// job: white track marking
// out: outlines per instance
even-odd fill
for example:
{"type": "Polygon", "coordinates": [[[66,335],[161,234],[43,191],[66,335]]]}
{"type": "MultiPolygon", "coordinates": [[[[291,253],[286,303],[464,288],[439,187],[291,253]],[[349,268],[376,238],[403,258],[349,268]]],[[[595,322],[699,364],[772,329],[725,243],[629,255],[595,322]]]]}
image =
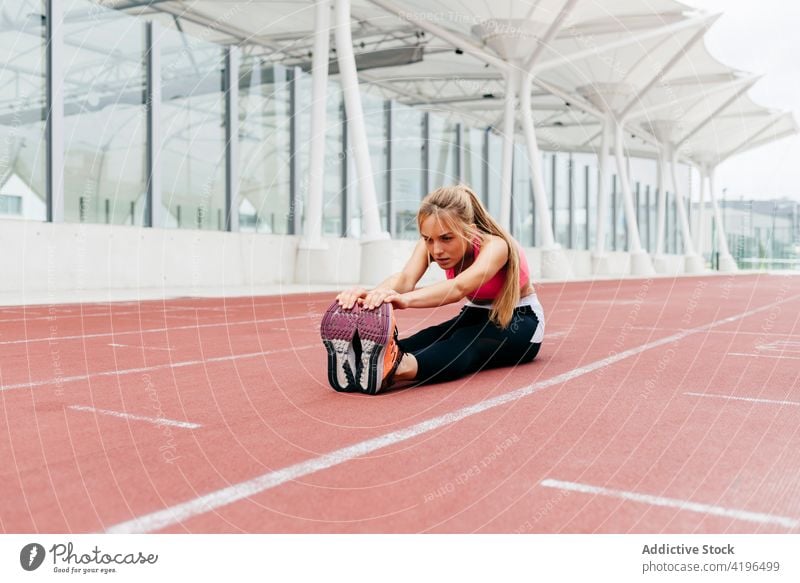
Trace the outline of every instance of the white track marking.
{"type": "Polygon", "coordinates": [[[202,425],[194,423],[187,422],[168,419],[161,417],[150,417],[131,414],[121,412],[95,408],[86,406],[72,405],[67,408],[77,411],[90,412],[97,414],[101,414],[128,420],[141,421],[158,425],[175,427],[187,429],[197,429],[202,427],[202,425]]]}
{"type": "Polygon", "coordinates": [[[763,358],[791,359],[796,360],[800,360],[800,357],[780,355],[761,354],[755,353],[747,353],[729,352],[725,355],[738,356],[745,356],[763,358]]]}
{"type": "Polygon", "coordinates": [[[168,351],[172,351],[175,349],[169,347],[165,348],[161,347],[153,347],[141,345],[133,345],[114,343],[109,343],[108,346],[115,347],[119,347],[132,348],[152,350],[168,351]]]}
{"type": "Polygon", "coordinates": [[[65,340],[106,337],[111,336],[116,337],[125,335],[149,333],[154,332],[167,332],[181,330],[202,328],[225,327],[256,324],[272,322],[277,322],[309,318],[311,316],[307,314],[306,315],[233,322],[225,322],[167,327],[147,329],[80,335],[47,337],[28,339],[20,339],[16,340],[0,341],[0,345],[23,344],[38,342],[54,342],[60,340],[65,340]]]}
{"type": "Polygon", "coordinates": [[[742,521],[777,525],[789,529],[794,529],[800,526],[800,521],[793,518],[710,505],[683,500],[663,497],[595,486],[587,484],[550,479],[545,479],[539,483],[544,487],[596,495],[606,496],[645,504],[653,506],[676,508],[680,510],[735,519],[742,521]]]}
{"type": "Polygon", "coordinates": [[[684,394],[690,396],[712,398],[718,398],[723,399],[749,402],[769,404],[787,405],[794,406],[800,406],[800,402],[777,400],[758,398],[741,397],[729,395],[712,394],[706,393],[685,392],[684,394]]]}
{"type": "Polygon", "coordinates": [[[550,378],[419,423],[414,425],[345,447],[312,459],[270,472],[167,508],[112,526],[106,531],[113,533],[140,533],[156,531],[260,493],[283,484],[340,464],[410,439],[477,414],[520,399],[552,386],[556,386],[654,348],[679,341],[691,335],[734,322],[769,309],[776,305],[800,298],[799,294],[771,304],[674,334],[667,337],[638,346],[550,378]]]}
{"type": "Polygon", "coordinates": [[[783,353],[792,353],[796,354],[800,353],[800,342],[796,341],[782,340],[778,340],[765,344],[759,345],[755,348],[760,351],[764,350],[771,351],[775,351],[783,353]]]}
{"type": "Polygon", "coordinates": [[[321,347],[320,342],[312,345],[295,346],[282,349],[236,355],[208,358],[201,360],[184,361],[146,367],[101,372],[84,375],[80,375],[23,383],[7,385],[0,385],[0,391],[31,388],[55,384],[61,385],[70,382],[100,377],[113,377],[165,369],[204,365],[208,363],[230,361],[280,353],[321,347]]]}

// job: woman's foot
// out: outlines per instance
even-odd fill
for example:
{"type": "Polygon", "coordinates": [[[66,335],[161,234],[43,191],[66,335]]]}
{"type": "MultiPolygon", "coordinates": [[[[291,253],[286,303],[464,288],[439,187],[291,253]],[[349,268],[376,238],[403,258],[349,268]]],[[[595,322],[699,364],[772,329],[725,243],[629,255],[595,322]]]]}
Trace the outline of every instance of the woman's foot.
{"type": "Polygon", "coordinates": [[[362,351],[357,373],[357,379],[360,390],[365,393],[373,395],[392,384],[396,371],[402,360],[403,354],[397,343],[397,328],[395,320],[393,306],[389,303],[385,303],[372,310],[362,309],[358,321],[358,332],[361,343],[362,351]]]}
{"type": "Polygon", "coordinates": [[[356,392],[360,390],[356,380],[356,372],[358,360],[353,343],[361,310],[357,304],[353,309],[343,309],[339,304],[335,300],[323,316],[320,332],[323,343],[328,353],[328,378],[330,385],[338,392],[356,392]]]}

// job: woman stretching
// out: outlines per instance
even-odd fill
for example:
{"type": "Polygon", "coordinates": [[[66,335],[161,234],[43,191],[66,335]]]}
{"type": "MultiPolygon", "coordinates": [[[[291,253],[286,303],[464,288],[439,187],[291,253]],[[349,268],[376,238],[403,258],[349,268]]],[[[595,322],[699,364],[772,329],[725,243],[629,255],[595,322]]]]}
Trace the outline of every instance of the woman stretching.
{"type": "Polygon", "coordinates": [[[424,198],[416,215],[421,238],[404,268],[371,290],[356,288],[341,292],[323,317],[320,334],[328,352],[328,380],[336,391],[374,394],[406,380],[421,384],[452,380],[485,368],[511,366],[532,361],[537,354],[544,336],[543,311],[530,281],[528,264],[520,246],[488,213],[474,192],[465,185],[436,189],[424,198]],[[437,307],[465,299],[466,304],[455,318],[422,330],[407,338],[398,339],[394,309],[437,307]],[[416,285],[431,264],[434,260],[446,273],[447,280],[417,289],[416,285]]]}

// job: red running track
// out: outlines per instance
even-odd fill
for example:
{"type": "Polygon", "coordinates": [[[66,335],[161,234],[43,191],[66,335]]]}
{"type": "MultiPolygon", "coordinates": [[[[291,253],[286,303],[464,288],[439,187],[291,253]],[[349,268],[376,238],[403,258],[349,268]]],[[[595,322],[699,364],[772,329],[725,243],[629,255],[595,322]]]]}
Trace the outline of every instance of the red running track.
{"type": "MultiPolygon", "coordinates": [[[[375,396],[337,394],[328,387],[318,326],[332,294],[0,308],[0,461],[0,525],[3,532],[651,532],[723,533],[800,532],[800,276],[739,275],[539,285],[538,290],[547,315],[547,336],[537,360],[521,367],[486,371],[458,381],[375,396]]],[[[454,315],[457,305],[435,309],[398,312],[401,335],[454,315]]]]}

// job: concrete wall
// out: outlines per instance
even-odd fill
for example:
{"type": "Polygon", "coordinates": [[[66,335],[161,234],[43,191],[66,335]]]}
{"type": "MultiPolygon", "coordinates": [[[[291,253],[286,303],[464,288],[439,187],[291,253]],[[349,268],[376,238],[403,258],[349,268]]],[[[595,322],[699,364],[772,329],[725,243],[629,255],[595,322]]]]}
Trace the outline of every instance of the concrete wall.
{"type": "MultiPolygon", "coordinates": [[[[325,240],[327,247],[317,258],[317,266],[298,263],[298,237],[290,236],[186,230],[148,229],[135,227],[83,224],[54,224],[30,221],[0,220],[0,292],[13,293],[88,290],[118,290],[148,288],[178,288],[188,296],[194,289],[237,287],[306,283],[312,280],[341,287],[358,283],[362,245],[355,239],[331,238],[325,240]]],[[[411,254],[416,241],[394,241],[389,244],[390,254],[380,275],[381,279],[401,269],[411,254]]],[[[591,278],[591,255],[590,251],[564,250],[576,278],[591,278]]],[[[629,254],[622,252],[608,252],[611,274],[623,276],[629,273],[629,254]]],[[[534,281],[541,280],[541,251],[535,248],[525,248],[534,281]]],[[[444,272],[433,264],[420,283],[424,285],[444,280],[444,272]]],[[[665,256],[670,274],[683,273],[683,256],[665,256]]]]}
{"type": "Polygon", "coordinates": [[[230,286],[267,285],[293,282],[297,237],[212,232],[146,229],[136,227],[80,224],[60,224],[0,220],[0,291],[7,292],[179,287],[184,287],[189,294],[192,288],[230,286]]]}

